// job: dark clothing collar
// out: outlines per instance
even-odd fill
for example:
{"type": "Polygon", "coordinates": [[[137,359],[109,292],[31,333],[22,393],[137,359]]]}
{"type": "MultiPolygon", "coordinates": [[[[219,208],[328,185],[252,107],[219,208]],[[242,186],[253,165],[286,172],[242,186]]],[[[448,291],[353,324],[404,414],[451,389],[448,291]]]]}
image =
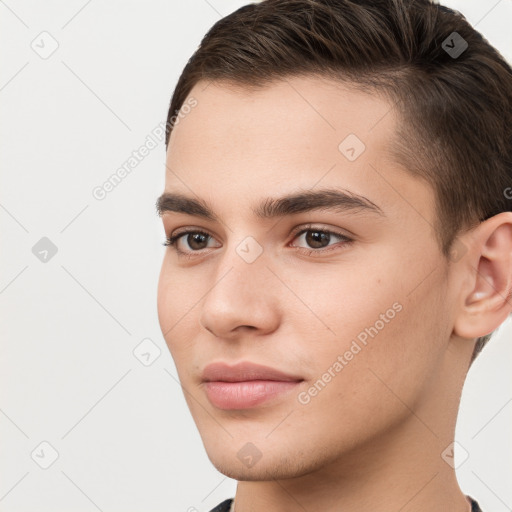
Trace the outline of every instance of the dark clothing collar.
{"type": "MultiPolygon", "coordinates": [[[[209,512],[229,512],[232,503],[234,498],[232,498],[224,501],[218,505],[213,509],[209,512]]],[[[466,495],[467,499],[471,504],[471,512],[482,512],[478,502],[471,497],[466,495]]]]}

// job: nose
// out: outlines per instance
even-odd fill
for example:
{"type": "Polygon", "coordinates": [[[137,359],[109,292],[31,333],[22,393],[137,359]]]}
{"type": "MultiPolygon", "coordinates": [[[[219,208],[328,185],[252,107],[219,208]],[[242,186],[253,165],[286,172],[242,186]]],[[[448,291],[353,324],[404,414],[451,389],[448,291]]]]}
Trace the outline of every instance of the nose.
{"type": "Polygon", "coordinates": [[[232,339],[251,332],[255,335],[269,334],[278,328],[280,319],[279,296],[279,282],[267,266],[268,262],[264,251],[253,262],[242,253],[237,251],[235,246],[225,248],[225,252],[219,260],[212,279],[208,284],[209,288],[203,301],[199,306],[201,308],[200,323],[207,330],[219,338],[232,339]]]}

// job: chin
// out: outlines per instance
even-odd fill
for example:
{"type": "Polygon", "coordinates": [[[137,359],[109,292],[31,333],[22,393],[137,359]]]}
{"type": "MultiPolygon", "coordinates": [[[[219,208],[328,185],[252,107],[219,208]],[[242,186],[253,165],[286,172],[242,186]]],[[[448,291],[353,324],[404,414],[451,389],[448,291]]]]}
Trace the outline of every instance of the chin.
{"type": "MultiPolygon", "coordinates": [[[[214,449],[207,449],[207,454],[210,461],[218,471],[228,477],[238,481],[266,481],[278,479],[283,479],[294,478],[306,475],[315,470],[315,462],[311,460],[311,464],[305,464],[304,454],[297,453],[291,457],[282,452],[282,454],[276,453],[275,449],[269,449],[269,453],[265,454],[263,449],[260,457],[252,466],[250,462],[244,462],[244,454],[252,452],[250,447],[237,451],[230,451],[227,446],[220,446],[214,449]]],[[[317,461],[319,466],[321,466],[321,461],[317,461]]]]}

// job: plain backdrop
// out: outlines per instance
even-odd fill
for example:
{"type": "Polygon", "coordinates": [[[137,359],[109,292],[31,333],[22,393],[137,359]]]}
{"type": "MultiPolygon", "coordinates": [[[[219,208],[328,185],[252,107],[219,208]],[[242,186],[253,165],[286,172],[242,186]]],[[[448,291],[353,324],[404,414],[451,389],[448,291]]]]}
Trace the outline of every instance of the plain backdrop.
{"type": "MultiPolygon", "coordinates": [[[[208,459],[177,380],[175,367],[160,331],[156,311],[157,280],[164,252],[164,233],[153,204],[163,190],[165,149],[163,140],[102,200],[92,194],[165,122],[170,97],[182,69],[206,31],[216,20],[248,2],[211,0],[133,2],[116,0],[20,1],[0,0],[0,45],[3,51],[0,72],[0,134],[1,155],[0,220],[2,239],[0,274],[1,336],[0,367],[0,512],[51,512],[206,511],[235,493],[236,482],[219,473],[208,459]]],[[[485,512],[503,512],[512,510],[511,388],[512,330],[510,322],[501,327],[469,372],[458,420],[455,451],[458,480],[463,491],[477,499],[485,512]]],[[[461,0],[445,2],[463,13],[508,60],[512,61],[512,1],[461,0]]]]}

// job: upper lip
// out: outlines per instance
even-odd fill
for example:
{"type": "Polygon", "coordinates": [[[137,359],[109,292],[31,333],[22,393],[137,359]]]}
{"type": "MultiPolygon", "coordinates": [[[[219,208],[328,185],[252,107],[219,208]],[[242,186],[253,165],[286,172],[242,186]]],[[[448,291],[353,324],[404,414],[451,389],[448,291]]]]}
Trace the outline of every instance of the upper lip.
{"type": "Polygon", "coordinates": [[[203,371],[202,376],[203,381],[213,381],[238,382],[256,380],[289,381],[302,381],[303,379],[299,376],[288,374],[274,368],[249,362],[242,362],[231,366],[221,361],[216,363],[212,363],[206,366],[203,371]]]}

